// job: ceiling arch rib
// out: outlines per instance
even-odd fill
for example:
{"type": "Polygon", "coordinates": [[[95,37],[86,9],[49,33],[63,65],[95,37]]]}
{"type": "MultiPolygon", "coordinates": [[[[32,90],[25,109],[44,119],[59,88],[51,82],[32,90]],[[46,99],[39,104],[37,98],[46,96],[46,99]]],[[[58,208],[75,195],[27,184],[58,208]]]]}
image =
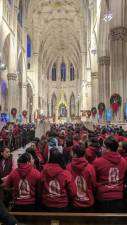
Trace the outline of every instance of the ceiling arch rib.
{"type": "Polygon", "coordinates": [[[64,53],[60,54],[59,51],[58,53],[56,49],[56,51],[52,51],[52,46],[50,51],[50,49],[48,50],[48,54],[44,55],[44,61],[43,59],[44,64],[47,59],[47,65],[49,60],[50,62],[50,58],[52,58],[53,59],[55,55],[56,57],[56,53],[58,57],[61,56],[65,55],[70,58],[71,61],[74,61],[78,68],[80,61],[79,57],[78,59],[76,55],[75,57],[74,49],[71,49],[71,46],[70,49],[68,52],[68,54],[62,54],[64,53]]]}
{"type": "MultiPolygon", "coordinates": [[[[51,65],[55,58],[61,57],[65,57],[75,65],[75,67],[79,67],[81,62],[82,42],[82,22],[85,17],[83,14],[83,1],[87,1],[85,0],[30,0],[27,19],[28,27],[32,26],[32,30],[34,31],[34,27],[38,29],[39,33],[39,39],[40,43],[39,44],[40,48],[39,53],[39,58],[47,69],[51,65]],[[30,15],[33,15],[32,19],[30,15]]],[[[36,40],[36,34],[35,37],[36,40]]],[[[87,25],[87,20],[86,23],[87,25]]]]}
{"type": "Polygon", "coordinates": [[[73,55],[76,57],[76,61],[78,62],[80,57],[79,56],[77,53],[76,49],[71,45],[70,46],[66,45],[65,46],[63,49],[59,49],[59,45],[57,45],[53,46],[52,43],[51,43],[49,47],[47,48],[49,49],[45,48],[43,52],[42,59],[45,59],[46,55],[50,58],[51,54],[55,55],[54,54],[54,50],[55,52],[57,51],[60,55],[63,54],[63,56],[66,52],[67,56],[69,52],[70,58],[72,54],[73,55]],[[52,50],[52,52],[49,51],[52,50]]]}

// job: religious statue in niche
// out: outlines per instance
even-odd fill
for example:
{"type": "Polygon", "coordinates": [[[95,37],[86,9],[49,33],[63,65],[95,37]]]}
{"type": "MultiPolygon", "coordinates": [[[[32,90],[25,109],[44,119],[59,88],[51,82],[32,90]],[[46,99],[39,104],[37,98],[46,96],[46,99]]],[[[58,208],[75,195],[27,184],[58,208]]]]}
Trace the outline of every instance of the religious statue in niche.
{"type": "Polygon", "coordinates": [[[59,108],[59,117],[67,117],[67,110],[65,105],[63,104],[61,104],[59,108]]]}

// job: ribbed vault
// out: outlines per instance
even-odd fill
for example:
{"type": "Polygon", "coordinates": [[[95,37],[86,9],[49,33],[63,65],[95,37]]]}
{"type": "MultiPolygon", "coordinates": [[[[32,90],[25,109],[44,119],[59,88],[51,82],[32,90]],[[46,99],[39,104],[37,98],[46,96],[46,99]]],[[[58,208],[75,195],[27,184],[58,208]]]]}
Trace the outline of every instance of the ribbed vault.
{"type": "Polygon", "coordinates": [[[34,29],[35,26],[39,33],[39,47],[40,59],[47,68],[52,64],[54,58],[63,57],[69,58],[69,59],[76,67],[80,65],[81,59],[82,46],[83,40],[82,41],[83,34],[82,36],[83,28],[83,23],[85,23],[84,19],[83,0],[31,0],[29,4],[28,15],[27,17],[28,19],[27,23],[28,27],[34,29]]]}

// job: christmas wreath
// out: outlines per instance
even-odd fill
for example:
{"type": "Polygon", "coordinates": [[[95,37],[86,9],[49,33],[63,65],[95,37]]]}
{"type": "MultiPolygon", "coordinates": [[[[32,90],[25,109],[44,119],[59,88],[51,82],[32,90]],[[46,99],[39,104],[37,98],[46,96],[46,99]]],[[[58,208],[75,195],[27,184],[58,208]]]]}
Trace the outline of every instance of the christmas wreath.
{"type": "Polygon", "coordinates": [[[112,109],[113,112],[117,112],[120,106],[121,106],[122,100],[121,96],[118,94],[116,93],[112,95],[110,99],[110,102],[112,109]]]}
{"type": "Polygon", "coordinates": [[[14,118],[15,116],[16,118],[17,110],[16,108],[12,108],[11,110],[11,114],[14,118]]]}
{"type": "Polygon", "coordinates": [[[95,117],[96,113],[97,115],[97,111],[96,107],[92,107],[91,112],[93,117],[95,117]]]}
{"type": "Polygon", "coordinates": [[[87,110],[87,115],[89,119],[91,115],[91,110],[87,110]]]}
{"type": "Polygon", "coordinates": [[[25,110],[23,110],[22,114],[25,119],[27,115],[27,111],[25,110]]]}
{"type": "Polygon", "coordinates": [[[104,113],[105,109],[105,104],[101,102],[101,103],[98,104],[98,110],[100,115],[102,115],[104,113]]]}

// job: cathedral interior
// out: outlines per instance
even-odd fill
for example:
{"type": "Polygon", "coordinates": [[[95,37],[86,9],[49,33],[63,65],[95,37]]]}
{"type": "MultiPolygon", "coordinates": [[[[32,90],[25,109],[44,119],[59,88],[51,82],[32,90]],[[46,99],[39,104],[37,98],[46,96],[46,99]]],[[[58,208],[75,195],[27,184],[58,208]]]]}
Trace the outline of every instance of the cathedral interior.
{"type": "Polygon", "coordinates": [[[127,225],[127,215],[127,87],[127,0],[0,0],[0,224],[5,225],[21,225],[25,224],[32,225],[107,225],[127,225]],[[12,196],[8,200],[8,190],[11,191],[12,196]]]}
{"type": "Polygon", "coordinates": [[[116,0],[24,0],[0,0],[0,96],[0,109],[2,114],[8,117],[14,109],[17,114],[17,120],[21,120],[22,114],[30,122],[43,117],[55,122],[60,121],[73,121],[77,119],[90,120],[112,121],[117,121],[122,122],[126,121],[127,111],[127,92],[127,70],[126,66],[127,52],[127,16],[126,14],[127,4],[126,0],[119,0],[116,5],[116,0]]]}

